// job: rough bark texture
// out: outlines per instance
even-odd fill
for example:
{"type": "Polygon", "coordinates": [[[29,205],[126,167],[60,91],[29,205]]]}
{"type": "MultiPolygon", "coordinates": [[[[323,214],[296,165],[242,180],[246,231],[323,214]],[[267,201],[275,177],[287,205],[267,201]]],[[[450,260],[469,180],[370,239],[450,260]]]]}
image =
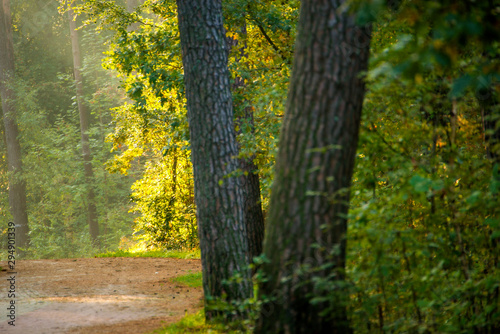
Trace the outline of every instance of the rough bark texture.
{"type": "MultiPolygon", "coordinates": [[[[228,68],[225,35],[222,20],[221,0],[177,0],[188,115],[195,186],[195,197],[203,273],[203,284],[206,307],[211,298],[219,298],[226,292],[228,300],[238,300],[252,296],[252,287],[248,267],[248,248],[243,208],[243,193],[239,186],[237,177],[226,177],[239,167],[236,157],[238,153],[234,128],[232,102],[228,68]],[[223,284],[223,281],[238,273],[243,277],[242,283],[223,284]]],[[[210,319],[216,312],[208,308],[205,315],[210,319]]]]}
{"type": "Polygon", "coordinates": [[[9,0],[3,0],[0,6],[0,94],[2,103],[3,117],[7,150],[9,181],[9,202],[10,208],[16,227],[16,245],[19,255],[25,253],[19,248],[24,248],[28,246],[29,242],[29,230],[26,200],[26,186],[22,176],[22,161],[21,148],[18,136],[19,134],[16,118],[15,94],[11,87],[15,69],[13,45],[12,40],[11,22],[9,0]]]}
{"type": "MultiPolygon", "coordinates": [[[[258,168],[253,161],[253,157],[239,159],[239,167],[244,174],[241,178],[241,187],[244,193],[244,211],[247,234],[249,257],[250,262],[255,257],[261,255],[263,246],[264,234],[264,218],[261,203],[260,183],[259,176],[257,172],[258,168]]],[[[247,119],[253,126],[253,116],[251,111],[243,117],[248,117],[247,119]]]]}
{"type": "MultiPolygon", "coordinates": [[[[247,231],[247,236],[250,261],[255,257],[261,255],[264,236],[264,219],[261,202],[260,183],[257,167],[254,162],[254,156],[247,157],[239,159],[239,167],[243,174],[240,179],[242,188],[244,195],[244,212],[247,231]]],[[[235,118],[238,135],[242,133],[243,123],[248,123],[250,130],[254,134],[254,121],[252,109],[248,104],[248,101],[244,100],[241,104],[234,103],[235,113],[235,118]]],[[[228,46],[232,49],[236,49],[237,54],[235,61],[239,62],[242,58],[247,58],[246,47],[246,43],[238,41],[237,38],[227,37],[228,46]]],[[[243,88],[245,85],[243,78],[236,77],[232,86],[233,92],[243,88]]],[[[246,36],[246,25],[244,22],[240,30],[241,36],[246,36]]],[[[240,151],[240,144],[237,149],[240,151]]]]}
{"type": "Polygon", "coordinates": [[[364,85],[359,73],[366,70],[372,29],[356,27],[353,17],[339,10],[342,1],[304,0],[302,4],[298,28],[294,64],[281,136],[275,176],[266,226],[264,253],[270,262],[261,268],[269,281],[262,283],[259,291],[260,297],[269,296],[274,300],[264,302],[255,333],[351,333],[346,314],[347,295],[344,291],[344,277],[349,190],[354,164],[364,93],[364,85]],[[310,302],[313,297],[330,297],[327,301],[310,302]]]}
{"type": "Polygon", "coordinates": [[[88,222],[91,239],[94,246],[99,246],[98,238],[99,234],[99,229],[97,211],[95,201],[95,196],[93,188],[94,178],[92,164],[92,158],[90,148],[88,132],[90,112],[88,107],[83,98],[83,85],[82,76],[80,71],[81,67],[81,58],[78,34],[74,17],[73,11],[69,8],[68,12],[70,24],[70,32],[71,36],[75,83],[76,87],[76,95],[80,119],[81,140],[84,165],[84,169],[86,184],[88,188],[87,193],[87,208],[88,214],[87,218],[88,222]]]}

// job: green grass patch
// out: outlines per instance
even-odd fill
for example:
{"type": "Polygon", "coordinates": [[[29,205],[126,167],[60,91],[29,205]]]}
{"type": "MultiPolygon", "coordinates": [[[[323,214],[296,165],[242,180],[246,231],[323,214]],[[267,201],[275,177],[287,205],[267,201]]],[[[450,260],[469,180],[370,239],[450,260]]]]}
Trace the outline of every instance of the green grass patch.
{"type": "Polygon", "coordinates": [[[196,273],[191,273],[173,278],[172,281],[174,282],[183,284],[190,287],[202,287],[202,272],[194,272],[196,273]]]}
{"type": "Polygon", "coordinates": [[[156,250],[150,250],[142,251],[144,250],[135,251],[121,250],[113,251],[109,251],[104,253],[100,253],[94,256],[99,258],[106,257],[141,257],[164,258],[191,259],[200,259],[200,250],[166,250],[158,249],[156,250]]]}
{"type": "Polygon", "coordinates": [[[219,323],[205,323],[205,317],[204,312],[205,311],[201,310],[194,314],[184,316],[180,321],[157,330],[152,333],[157,334],[174,334],[197,333],[228,334],[237,332],[233,331],[229,331],[225,328],[223,324],[219,323]]]}

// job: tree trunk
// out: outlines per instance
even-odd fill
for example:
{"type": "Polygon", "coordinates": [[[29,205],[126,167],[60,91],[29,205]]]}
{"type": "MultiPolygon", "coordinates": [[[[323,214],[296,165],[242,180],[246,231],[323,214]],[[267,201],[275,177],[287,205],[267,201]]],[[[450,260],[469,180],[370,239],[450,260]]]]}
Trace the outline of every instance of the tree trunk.
{"type": "Polygon", "coordinates": [[[494,87],[482,88],[477,95],[478,101],[482,110],[483,126],[488,157],[494,165],[500,163],[500,116],[499,108],[500,108],[494,87]]]}
{"type": "Polygon", "coordinates": [[[303,0],[298,28],[294,64],[281,136],[275,176],[266,226],[264,253],[270,262],[263,265],[262,269],[267,281],[261,284],[259,291],[261,300],[265,296],[271,297],[271,301],[264,301],[255,333],[352,333],[346,316],[346,304],[348,297],[345,287],[345,265],[347,216],[349,201],[349,189],[352,177],[365,87],[359,73],[366,71],[371,35],[371,28],[362,29],[356,25],[353,17],[344,12],[338,12],[343,1],[303,0]]]}
{"type": "MultiPolygon", "coordinates": [[[[247,158],[239,158],[239,167],[245,175],[241,175],[241,185],[244,195],[244,211],[247,234],[248,249],[250,263],[254,257],[261,255],[262,251],[264,236],[264,218],[262,210],[261,202],[260,183],[259,176],[257,172],[258,168],[253,161],[254,157],[247,158]]],[[[251,110],[243,117],[253,125],[253,116],[251,110]]]]}
{"type": "Polygon", "coordinates": [[[10,8],[9,0],[3,0],[0,9],[0,94],[2,103],[3,117],[7,150],[9,179],[9,202],[10,208],[16,227],[16,248],[20,256],[24,254],[22,249],[28,247],[29,243],[29,230],[26,199],[26,185],[22,175],[22,156],[17,123],[17,112],[15,102],[15,92],[12,90],[13,78],[15,74],[14,53],[12,39],[10,8]]]}
{"type": "MultiPolygon", "coordinates": [[[[238,153],[234,128],[232,103],[227,58],[225,35],[222,19],[222,8],[220,0],[177,0],[179,26],[181,42],[190,136],[191,153],[195,184],[195,195],[203,274],[203,284],[206,306],[210,306],[210,299],[222,297],[224,293],[228,301],[237,301],[252,296],[252,286],[248,266],[248,248],[243,208],[243,193],[239,186],[237,177],[226,177],[237,170],[238,164],[236,157],[238,153]],[[241,282],[222,283],[237,273],[242,277],[241,282]]],[[[207,320],[219,313],[207,307],[206,312],[207,320]]]]}
{"type": "Polygon", "coordinates": [[[81,58],[78,34],[76,28],[73,11],[69,7],[68,12],[70,24],[70,31],[72,46],[72,50],[74,66],[74,73],[76,89],[76,96],[80,119],[81,140],[84,165],[85,181],[87,189],[87,200],[88,222],[91,239],[94,246],[98,247],[99,243],[98,239],[99,233],[98,219],[94,191],[93,189],[94,179],[92,164],[92,158],[90,148],[88,131],[89,125],[89,109],[83,98],[83,85],[82,76],[80,71],[81,67],[81,58]]]}
{"type": "MultiPolygon", "coordinates": [[[[255,257],[261,255],[264,236],[264,218],[261,204],[260,181],[257,171],[258,169],[254,162],[254,156],[244,157],[239,159],[239,167],[243,174],[241,177],[241,185],[244,195],[244,212],[247,231],[247,235],[250,261],[255,257]]],[[[250,126],[250,131],[254,134],[254,121],[252,107],[248,106],[246,100],[239,104],[234,104],[236,119],[237,135],[241,134],[244,122],[250,126]]],[[[237,50],[239,54],[234,61],[239,62],[243,58],[247,58],[246,49],[247,47],[246,42],[239,42],[236,38],[228,37],[227,40],[229,47],[237,50]]],[[[236,77],[232,86],[233,93],[244,88],[245,84],[242,78],[236,77]]],[[[246,24],[243,23],[240,30],[241,36],[246,36],[246,24]]],[[[237,146],[240,152],[241,144],[237,146]]]]}

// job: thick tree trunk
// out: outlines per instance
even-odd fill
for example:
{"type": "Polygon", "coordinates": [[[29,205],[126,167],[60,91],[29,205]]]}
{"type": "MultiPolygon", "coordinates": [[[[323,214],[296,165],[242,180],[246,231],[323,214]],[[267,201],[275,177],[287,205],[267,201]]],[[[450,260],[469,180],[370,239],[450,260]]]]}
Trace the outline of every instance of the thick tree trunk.
{"type": "MultiPolygon", "coordinates": [[[[255,257],[261,255],[264,236],[264,219],[261,202],[260,183],[259,176],[257,172],[258,169],[254,162],[254,156],[239,159],[239,167],[243,174],[241,177],[241,185],[244,195],[244,210],[247,234],[250,261],[255,257]]],[[[252,108],[246,104],[249,101],[243,100],[241,104],[234,103],[236,124],[238,136],[242,132],[244,122],[250,127],[250,131],[254,134],[254,121],[252,108]]],[[[237,50],[237,55],[235,61],[240,62],[243,58],[247,58],[246,50],[247,46],[245,42],[241,42],[234,38],[228,36],[227,40],[229,47],[237,50]]],[[[236,77],[232,86],[234,92],[244,88],[245,84],[242,78],[236,77]]],[[[241,36],[246,36],[246,25],[244,22],[240,30],[241,36]]],[[[237,149],[240,151],[240,144],[237,149]]]]}
{"type": "Polygon", "coordinates": [[[87,200],[88,222],[91,239],[94,246],[98,247],[99,243],[98,239],[99,233],[98,219],[94,191],[93,189],[94,179],[88,131],[90,113],[88,107],[83,98],[83,85],[82,76],[80,71],[81,67],[81,58],[79,40],[73,13],[72,9],[69,7],[68,12],[70,24],[70,29],[74,67],[74,73],[76,89],[76,96],[80,119],[81,140],[86,186],[88,187],[87,192],[87,200]]]}
{"type": "Polygon", "coordinates": [[[26,186],[22,176],[22,161],[21,148],[19,140],[19,132],[16,119],[17,114],[15,102],[15,94],[11,87],[12,87],[15,68],[11,26],[10,8],[9,0],[3,0],[0,9],[0,95],[2,103],[3,118],[5,130],[5,136],[7,148],[8,167],[9,177],[9,204],[16,228],[16,246],[19,255],[25,254],[20,248],[26,248],[29,244],[29,230],[26,200],[26,186]]]}
{"type": "MultiPolygon", "coordinates": [[[[248,248],[243,208],[243,193],[238,184],[238,178],[226,176],[238,169],[237,157],[238,153],[234,128],[232,103],[227,58],[225,35],[222,20],[221,0],[177,0],[179,24],[190,134],[190,141],[195,184],[195,196],[203,272],[203,283],[205,298],[205,305],[209,306],[211,299],[222,297],[225,293],[228,300],[235,301],[250,297],[252,293],[252,287],[248,265],[248,248]],[[223,280],[227,280],[237,273],[243,278],[240,283],[223,284],[223,280]]],[[[206,311],[207,319],[211,318],[217,313],[208,307],[206,311]]]]}
{"type": "Polygon", "coordinates": [[[261,300],[264,296],[272,297],[272,301],[264,302],[255,333],[351,333],[346,313],[345,268],[346,237],[349,191],[354,164],[365,87],[359,76],[367,67],[371,29],[356,27],[354,17],[339,11],[342,1],[315,0],[302,0],[294,64],[281,136],[275,176],[266,226],[264,253],[270,261],[261,268],[268,281],[261,284],[259,292],[261,300]],[[313,297],[326,298],[313,301],[313,297]]]}

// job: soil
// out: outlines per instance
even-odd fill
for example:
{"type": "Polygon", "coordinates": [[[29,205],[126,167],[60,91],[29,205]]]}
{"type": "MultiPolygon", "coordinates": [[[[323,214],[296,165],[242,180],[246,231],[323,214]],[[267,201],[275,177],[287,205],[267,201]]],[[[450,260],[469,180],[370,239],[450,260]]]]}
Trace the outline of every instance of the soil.
{"type": "MultiPolygon", "coordinates": [[[[188,260],[157,258],[91,258],[87,259],[26,260],[16,261],[15,274],[4,271],[0,272],[0,333],[45,334],[68,333],[107,333],[111,334],[148,333],[178,320],[187,313],[194,313],[202,307],[202,289],[189,287],[173,282],[173,277],[201,271],[200,260],[188,260]],[[8,317],[11,300],[15,300],[15,327],[8,324],[8,317]],[[8,278],[15,275],[15,298],[8,297],[10,285],[8,278]]],[[[7,262],[0,262],[0,267],[7,268],[7,262]]]]}

